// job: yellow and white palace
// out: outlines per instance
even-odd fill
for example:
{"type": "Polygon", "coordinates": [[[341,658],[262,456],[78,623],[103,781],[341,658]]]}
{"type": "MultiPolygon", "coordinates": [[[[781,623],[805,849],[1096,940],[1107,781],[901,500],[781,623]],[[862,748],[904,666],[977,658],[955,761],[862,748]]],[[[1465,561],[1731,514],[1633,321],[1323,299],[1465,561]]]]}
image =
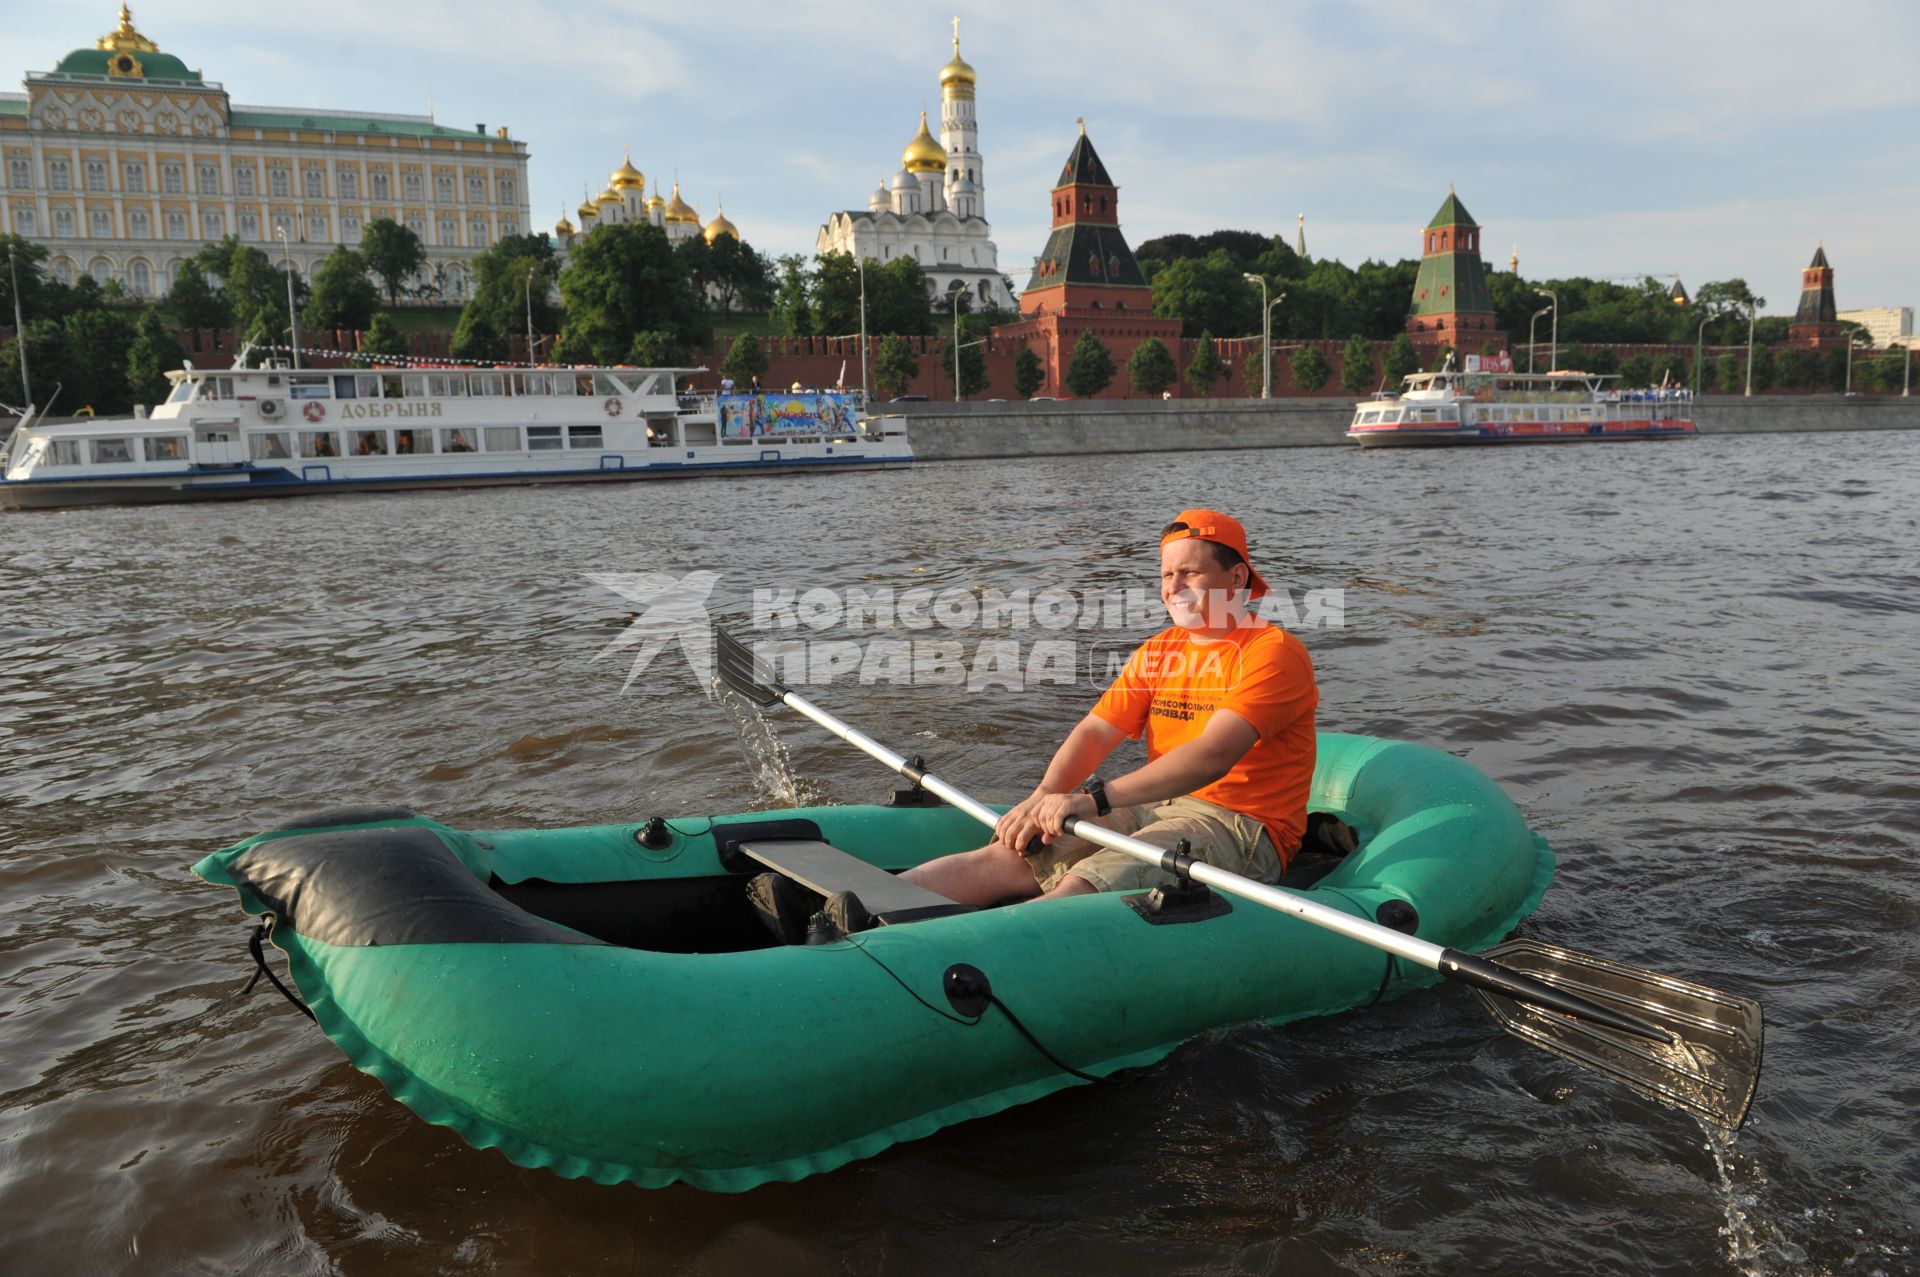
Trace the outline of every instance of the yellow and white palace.
{"type": "Polygon", "coordinates": [[[525,233],[530,227],[526,146],[506,131],[448,129],[423,116],[232,105],[225,90],[139,32],[122,4],[117,27],[89,49],[75,50],[49,72],[28,72],[24,94],[0,94],[0,229],[45,245],[56,277],[116,280],[133,296],[163,296],[182,263],[205,244],[231,234],[287,259],[308,279],[336,245],[356,245],[367,222],[386,217],[413,228],[429,255],[419,280],[424,296],[460,301],[468,292],[471,260],[502,236],[525,233]]]}

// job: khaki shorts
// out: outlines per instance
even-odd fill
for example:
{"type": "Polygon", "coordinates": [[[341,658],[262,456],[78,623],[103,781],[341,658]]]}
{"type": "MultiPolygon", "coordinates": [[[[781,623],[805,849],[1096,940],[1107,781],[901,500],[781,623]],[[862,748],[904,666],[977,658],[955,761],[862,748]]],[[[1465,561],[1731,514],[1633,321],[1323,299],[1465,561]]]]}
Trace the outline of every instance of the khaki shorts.
{"type": "MultiPolygon", "coordinates": [[[[1095,823],[1169,850],[1183,837],[1196,859],[1264,883],[1278,882],[1282,871],[1278,855],[1263,824],[1253,818],[1188,795],[1157,803],[1116,809],[1095,823]]],[[[1043,892],[1053,889],[1068,872],[1080,877],[1100,891],[1146,890],[1175,880],[1172,874],[1132,855],[1099,847],[1081,838],[1067,836],[1029,856],[1028,863],[1043,892]]]]}

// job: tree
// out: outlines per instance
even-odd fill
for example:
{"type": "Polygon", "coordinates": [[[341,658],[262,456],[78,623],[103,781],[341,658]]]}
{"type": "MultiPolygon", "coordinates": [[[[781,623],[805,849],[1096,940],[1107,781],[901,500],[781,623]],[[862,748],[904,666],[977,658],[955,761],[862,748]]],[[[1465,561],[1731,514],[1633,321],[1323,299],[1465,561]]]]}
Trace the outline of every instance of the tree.
{"type": "Polygon", "coordinates": [[[1215,385],[1225,372],[1225,366],[1217,351],[1215,343],[1210,333],[1203,331],[1199,338],[1185,375],[1186,383],[1196,394],[1211,397],[1215,385]]]}
{"type": "Polygon", "coordinates": [[[1382,361],[1382,375],[1387,387],[1397,392],[1404,386],[1404,378],[1420,369],[1417,353],[1412,343],[1410,335],[1403,330],[1394,339],[1382,361]]]}
{"type": "Polygon", "coordinates": [[[379,294],[367,276],[365,262],[358,253],[342,245],[335,247],[314,277],[311,298],[302,314],[302,321],[310,331],[364,329],[379,306],[379,294]]]}
{"type": "MultiPolygon", "coordinates": [[[[456,328],[456,342],[461,329],[482,321],[486,329],[504,339],[507,334],[525,333],[530,323],[535,333],[553,333],[560,325],[561,318],[549,301],[554,278],[554,260],[543,237],[512,236],[503,238],[476,257],[471,264],[473,289],[456,328]]],[[[511,343],[503,340],[501,354],[484,356],[506,358],[511,343]]],[[[528,351],[530,363],[537,352],[528,351]]]]}
{"type": "Polygon", "coordinates": [[[384,356],[397,359],[406,357],[409,353],[407,340],[390,313],[383,311],[374,315],[360,341],[360,353],[362,357],[355,360],[355,365],[362,367],[369,366],[375,361],[367,356],[384,356]]]}
{"type": "Polygon", "coordinates": [[[1803,349],[1789,349],[1784,351],[1776,362],[1779,385],[1789,389],[1812,389],[1820,380],[1820,359],[1815,351],[1803,349]]]}
{"type": "Polygon", "coordinates": [[[720,366],[722,376],[730,377],[741,387],[747,387],[754,384],[768,372],[769,362],[757,336],[746,334],[735,339],[720,366]]]}
{"type": "Polygon", "coordinates": [[[1031,348],[1023,346],[1016,356],[1014,362],[1014,392],[1017,398],[1029,399],[1039,390],[1046,380],[1046,373],[1043,363],[1031,348]]]}
{"type": "Polygon", "coordinates": [[[1306,345],[1295,350],[1289,362],[1291,380],[1294,388],[1310,395],[1315,393],[1325,385],[1331,376],[1331,366],[1316,345],[1306,345]]]}
{"type": "Polygon", "coordinates": [[[1343,349],[1340,386],[1349,393],[1357,395],[1369,393],[1376,384],[1371,345],[1362,334],[1356,332],[1350,338],[1343,349]]]}
{"type": "Polygon", "coordinates": [[[933,333],[933,318],[925,274],[917,260],[910,256],[895,258],[875,270],[870,264],[867,271],[869,328],[873,333],[925,336],[933,333]]]}
{"type": "Polygon", "coordinates": [[[776,264],[777,281],[772,302],[772,317],[778,332],[792,336],[812,336],[815,332],[813,313],[809,298],[810,282],[805,260],[800,254],[788,254],[779,258],[776,264]]]}
{"type": "Polygon", "coordinates": [[[626,362],[644,368],[674,367],[686,364],[688,357],[686,349],[674,337],[672,333],[662,330],[648,330],[636,334],[626,357],[626,362]]]}
{"type": "Polygon", "coordinates": [[[558,282],[566,308],[565,322],[555,354],[560,362],[614,363],[625,355],[639,331],[664,330],[689,347],[705,346],[711,338],[711,326],[661,228],[633,223],[617,223],[602,227],[577,241],[558,282]]]}
{"type": "Polygon", "coordinates": [[[174,334],[165,321],[159,307],[147,307],[136,326],[132,343],[128,349],[126,372],[130,397],[134,403],[151,405],[164,402],[171,388],[165,373],[180,369],[185,357],[174,334]]]}
{"type": "MultiPolygon", "coordinates": [[[[1653,361],[1650,355],[1636,354],[1629,357],[1619,363],[1619,372],[1624,386],[1636,388],[1650,386],[1653,380],[1653,361]]],[[[1593,371],[1602,371],[1595,367],[1593,371]]]]}
{"type": "Polygon", "coordinates": [[[1149,338],[1136,348],[1127,363],[1128,380],[1131,393],[1152,397],[1161,394],[1172,386],[1178,375],[1173,356],[1158,338],[1149,338]]]}
{"type": "Polygon", "coordinates": [[[12,326],[14,312],[13,276],[18,275],[20,290],[20,312],[29,319],[47,317],[51,310],[49,294],[61,286],[44,271],[44,263],[49,255],[45,247],[12,233],[0,235],[0,259],[13,256],[13,271],[0,270],[0,323],[12,326]]]}
{"type": "MultiPolygon", "coordinates": [[[[846,254],[828,253],[817,256],[809,301],[816,335],[844,336],[860,332],[860,302],[861,294],[859,268],[852,257],[846,254]]],[[[868,258],[869,269],[877,270],[878,262],[868,258]]]]}
{"type": "Polygon", "coordinates": [[[457,359],[485,362],[505,361],[509,355],[509,342],[489,321],[483,313],[464,309],[456,327],[450,347],[450,354],[457,359]]]}
{"type": "Polygon", "coordinates": [[[903,394],[919,372],[918,362],[905,338],[896,334],[885,337],[879,344],[872,370],[874,382],[883,397],[894,398],[903,394]]]}
{"type": "Polygon", "coordinates": [[[1260,330],[1260,292],[1244,279],[1242,268],[1222,249],[1204,258],[1173,261],[1153,280],[1153,311],[1157,317],[1181,320],[1184,335],[1216,331],[1243,334],[1260,330]]]}
{"type": "Polygon", "coordinates": [[[130,412],[133,402],[128,376],[128,350],[133,337],[133,323],[123,312],[104,309],[88,309],[74,312],[63,321],[69,353],[67,390],[69,410],[89,404],[98,416],[130,412]]]}
{"type": "MultiPolygon", "coordinates": [[[[37,404],[44,409],[54,405],[63,411],[88,400],[72,369],[72,351],[64,321],[56,318],[29,319],[24,331],[0,348],[0,401],[23,406],[27,399],[20,378],[20,346],[24,343],[31,375],[35,383],[37,404]]],[[[27,294],[26,282],[23,278],[21,292],[27,294]]],[[[6,313],[11,318],[11,306],[6,313]]]]}
{"type": "Polygon", "coordinates": [[[1429,371],[1436,371],[1444,369],[1453,358],[1455,351],[1451,344],[1443,343],[1436,349],[1429,371]]]}
{"type": "Polygon", "coordinates": [[[1720,392],[1730,394],[1742,392],[1744,385],[1744,355],[1737,355],[1730,352],[1720,356],[1715,362],[1716,378],[1720,392]]]}
{"type": "Polygon", "coordinates": [[[163,305],[169,316],[181,327],[218,329],[230,326],[232,319],[231,309],[223,295],[212,288],[198,259],[194,258],[183,263],[163,305]]]}
{"type": "Polygon", "coordinates": [[[1666,354],[1656,361],[1651,374],[1651,379],[1654,384],[1665,386],[1684,386],[1688,384],[1688,363],[1683,357],[1675,354],[1666,354]]]}
{"type": "MultiPolygon", "coordinates": [[[[958,356],[959,364],[958,393],[961,398],[969,398],[978,394],[988,387],[988,378],[984,353],[985,346],[980,339],[971,339],[970,334],[964,333],[958,356]]],[[[952,376],[954,365],[953,357],[950,350],[943,362],[943,371],[952,376]]]]}
{"type": "Polygon", "coordinates": [[[773,294],[771,267],[766,258],[733,236],[720,235],[710,244],[705,264],[707,296],[722,313],[730,313],[736,309],[757,311],[769,308],[773,294]]]}
{"type": "Polygon", "coordinates": [[[426,253],[418,235],[411,229],[389,218],[377,218],[365,224],[362,231],[360,252],[372,272],[385,286],[390,306],[397,305],[402,287],[427,262],[426,253]]]}
{"type": "Polygon", "coordinates": [[[1110,351],[1089,329],[1082,333],[1072,353],[1065,378],[1067,386],[1075,397],[1092,398],[1110,385],[1117,373],[1110,351]]]}

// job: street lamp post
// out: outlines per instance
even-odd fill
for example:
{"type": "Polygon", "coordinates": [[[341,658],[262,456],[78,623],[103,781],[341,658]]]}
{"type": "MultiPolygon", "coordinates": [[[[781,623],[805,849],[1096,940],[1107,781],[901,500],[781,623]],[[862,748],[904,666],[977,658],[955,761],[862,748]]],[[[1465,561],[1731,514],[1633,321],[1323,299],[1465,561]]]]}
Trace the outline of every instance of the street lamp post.
{"type": "Polygon", "coordinates": [[[1851,376],[1853,364],[1853,352],[1860,343],[1857,341],[1858,334],[1849,332],[1847,347],[1847,363],[1845,393],[1851,396],[1851,376]]]}
{"type": "Polygon", "coordinates": [[[1272,345],[1271,322],[1273,309],[1286,300],[1287,295],[1284,291],[1269,301],[1269,286],[1264,276],[1247,273],[1242,276],[1248,283],[1258,283],[1262,293],[1263,384],[1262,399],[1270,399],[1272,382],[1272,345]]]}
{"type": "Polygon", "coordinates": [[[859,302],[860,314],[859,334],[861,361],[861,395],[863,411],[871,400],[868,379],[868,354],[867,311],[864,269],[864,255],[859,253],[856,244],[856,262],[859,276],[860,294],[859,302]]]}
{"type": "Polygon", "coordinates": [[[1550,343],[1552,348],[1550,354],[1550,372],[1557,372],[1557,357],[1558,349],[1557,336],[1558,302],[1557,294],[1554,290],[1546,289],[1538,289],[1536,294],[1547,296],[1552,300],[1552,318],[1550,332],[1550,343]]]}
{"type": "Polygon", "coordinates": [[[1902,397],[1910,397],[1912,358],[1912,347],[1910,343],[1904,347],[1905,355],[1903,374],[1903,384],[1902,397]]]}
{"type": "Polygon", "coordinates": [[[1693,377],[1693,395],[1698,398],[1701,392],[1703,351],[1703,338],[1705,326],[1712,321],[1712,315],[1702,319],[1696,334],[1696,358],[1694,362],[1693,377]]]}
{"type": "Polygon", "coordinates": [[[958,303],[964,290],[956,287],[951,293],[953,335],[952,339],[953,351],[953,371],[955,382],[955,402],[961,401],[960,373],[961,353],[958,303]]]}
{"type": "Polygon", "coordinates": [[[1543,307],[1533,312],[1529,332],[1529,343],[1528,374],[1532,375],[1535,370],[1535,362],[1537,323],[1539,318],[1549,313],[1551,307],[1543,307]]]}
{"type": "Polygon", "coordinates": [[[283,248],[283,262],[287,279],[287,292],[292,350],[292,364],[295,369],[300,368],[301,341],[294,301],[293,270],[290,255],[290,243],[285,226],[277,226],[275,230],[276,237],[281,241],[283,248]]]}
{"type": "Polygon", "coordinates": [[[9,246],[8,259],[15,316],[15,329],[20,361],[24,404],[23,411],[31,409],[33,403],[26,351],[27,340],[23,322],[14,251],[9,246]]]}
{"type": "Polygon", "coordinates": [[[536,364],[536,353],[531,305],[531,288],[538,266],[530,264],[526,284],[527,361],[529,368],[536,364]]]}
{"type": "Polygon", "coordinates": [[[1754,337],[1755,316],[1757,307],[1755,301],[1749,300],[1749,338],[1748,345],[1745,396],[1750,397],[1753,391],[1754,337]]]}

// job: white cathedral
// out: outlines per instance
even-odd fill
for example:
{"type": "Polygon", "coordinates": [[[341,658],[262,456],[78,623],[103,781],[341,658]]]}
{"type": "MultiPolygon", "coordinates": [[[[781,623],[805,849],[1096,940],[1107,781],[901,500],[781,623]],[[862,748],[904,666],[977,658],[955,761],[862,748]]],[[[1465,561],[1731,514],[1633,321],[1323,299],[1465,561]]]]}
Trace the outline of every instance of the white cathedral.
{"type": "Polygon", "coordinates": [[[902,170],[872,192],[866,211],[850,210],[833,213],[817,235],[816,254],[840,253],[884,263],[902,255],[918,260],[927,278],[931,303],[950,306],[954,293],[967,292],[969,308],[1017,309],[1017,304],[997,263],[997,252],[984,211],[984,186],[975,117],[976,72],[959,54],[958,19],[954,19],[953,59],[941,69],[941,131],[936,142],[923,111],[919,131],[902,153],[902,170]]]}

